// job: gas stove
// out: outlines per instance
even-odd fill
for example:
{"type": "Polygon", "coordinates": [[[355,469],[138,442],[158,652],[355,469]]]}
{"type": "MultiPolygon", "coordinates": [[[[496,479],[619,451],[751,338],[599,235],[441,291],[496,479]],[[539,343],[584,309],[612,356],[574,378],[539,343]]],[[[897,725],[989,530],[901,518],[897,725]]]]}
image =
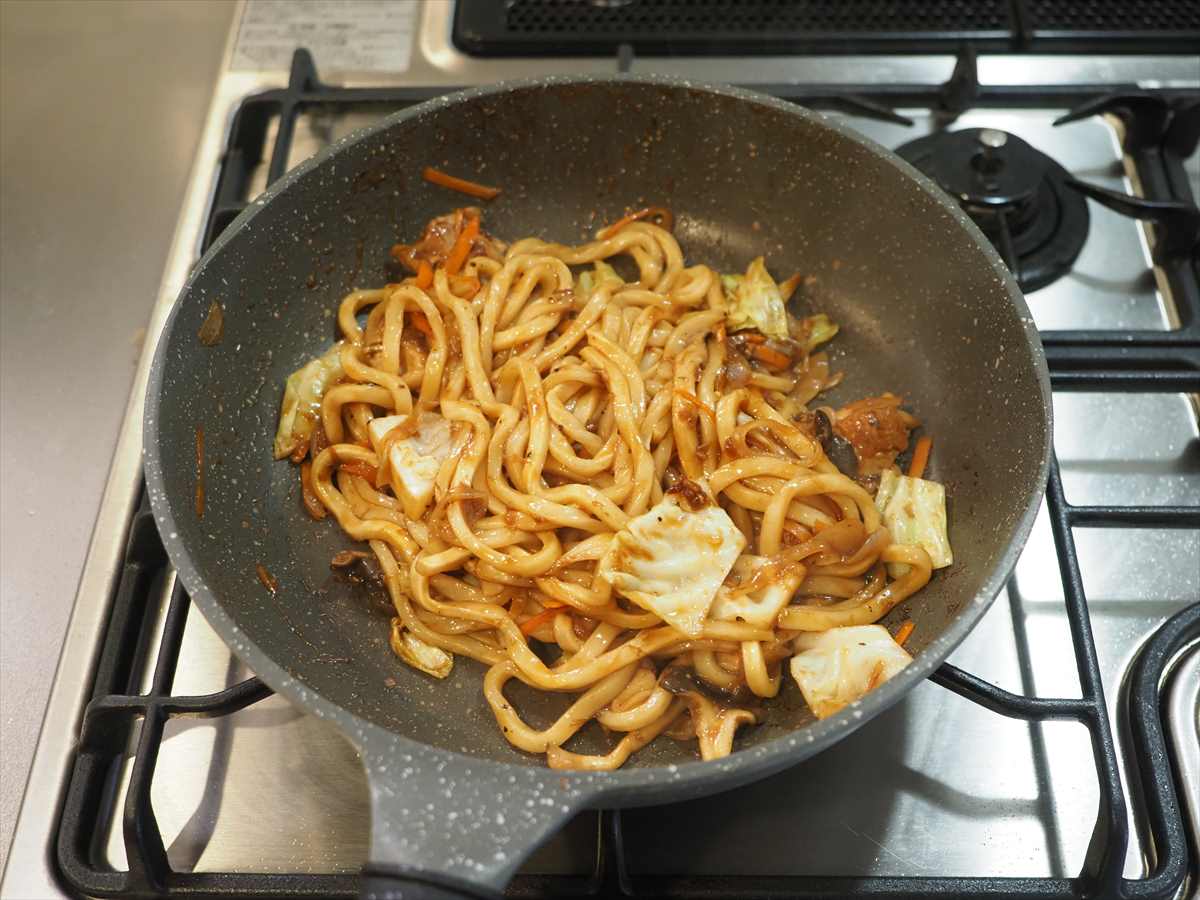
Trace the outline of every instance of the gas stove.
{"type": "Polygon", "coordinates": [[[674,48],[621,33],[579,44],[570,57],[486,50],[463,24],[480,3],[309,5],[253,1],[239,10],[162,285],[75,608],[3,883],[4,896],[354,896],[368,841],[366,781],[353,748],[328,725],[293,708],[252,676],[193,610],[167,561],[143,495],[140,470],[141,406],[153,340],[192,263],[247,203],[290,167],[363,124],[455,87],[552,72],[653,71],[741,84],[835,115],[927,172],[976,218],[1020,280],[1046,347],[1054,390],[1056,457],[1043,510],[1006,592],[932,681],[828,752],[773,778],[723,796],[662,807],[581,814],[530,859],[509,889],[513,896],[793,897],[862,894],[876,896],[1190,897],[1197,887],[1200,787],[1200,275],[1198,271],[1200,80],[1195,57],[1178,56],[1170,34],[1145,39],[1154,56],[1031,55],[1054,29],[1016,49],[1000,26],[930,32],[913,55],[883,31],[816,56],[780,55],[778,45],[739,59],[710,35],[676,56],[643,56],[674,48]]]}

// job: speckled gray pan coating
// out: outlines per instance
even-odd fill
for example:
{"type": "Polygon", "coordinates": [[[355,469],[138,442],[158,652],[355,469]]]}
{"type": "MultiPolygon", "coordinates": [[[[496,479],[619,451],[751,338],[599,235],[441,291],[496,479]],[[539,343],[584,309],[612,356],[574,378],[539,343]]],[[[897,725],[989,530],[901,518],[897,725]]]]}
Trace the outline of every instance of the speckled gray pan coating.
{"type": "MultiPolygon", "coordinates": [[[[557,822],[580,806],[659,802],[724,789],[798,762],[833,743],[891,704],[938,665],[976,622],[1002,586],[1029,531],[1045,481],[1050,445],[1050,394],[1041,347],[1026,305],[994,250],[970,221],[938,189],[897,157],[841,125],[787,103],[747,92],[659,78],[548,79],[470,91],[402,112],[335,145],[281,179],[230,226],[195,269],[176,305],[157,350],[147,398],[145,467],[152,503],[171,558],[198,606],[230,646],[272,686],[309,712],[332,719],[365,753],[376,799],[372,859],[427,867],[498,885],[557,822]],[[832,356],[846,375],[841,400],[889,390],[902,394],[935,438],[933,477],[946,482],[955,564],[886,621],[915,620],[915,665],[830,720],[813,722],[793,684],[767,705],[767,724],[742,730],[732,757],[700,764],[691,745],[661,740],[614,774],[554,773],[504,741],[480,693],[481,666],[461,658],[443,683],[401,665],[387,647],[388,603],[332,575],[327,561],[350,542],[331,519],[313,523],[299,503],[296,469],[270,457],[281,389],[287,375],[335,339],[333,310],[349,287],[380,285],[389,245],[418,235],[426,220],[465,202],[462,196],[424,182],[419,172],[428,163],[504,188],[485,210],[485,228],[508,239],[529,235],[576,243],[632,206],[667,205],[677,212],[677,233],[688,260],[736,270],[761,253],[778,277],[798,270],[816,278],[799,303],[802,311],[826,311],[842,326],[832,356]],[[205,432],[207,509],[202,520],[194,513],[196,427],[205,432]],[[224,339],[207,348],[196,337],[213,299],[225,307],[224,339]],[[260,562],[279,580],[274,597],[254,577],[260,562]]],[[[548,722],[569,698],[515,690],[520,707],[535,725],[548,722]]],[[[600,751],[611,740],[596,729],[579,746],[600,751]]]]}

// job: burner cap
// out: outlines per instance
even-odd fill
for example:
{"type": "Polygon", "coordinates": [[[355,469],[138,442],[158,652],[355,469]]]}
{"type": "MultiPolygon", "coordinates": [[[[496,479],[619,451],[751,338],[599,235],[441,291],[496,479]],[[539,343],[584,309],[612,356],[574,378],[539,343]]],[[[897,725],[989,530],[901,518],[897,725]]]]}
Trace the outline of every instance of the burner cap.
{"type": "Polygon", "coordinates": [[[1086,200],[1065,186],[1069,175],[1059,164],[1017,136],[996,129],[978,128],[933,134],[902,145],[896,152],[931,178],[954,197],[991,240],[1013,272],[1023,290],[1030,292],[1046,285],[1069,272],[1087,236],[1089,221],[1086,200]]]}

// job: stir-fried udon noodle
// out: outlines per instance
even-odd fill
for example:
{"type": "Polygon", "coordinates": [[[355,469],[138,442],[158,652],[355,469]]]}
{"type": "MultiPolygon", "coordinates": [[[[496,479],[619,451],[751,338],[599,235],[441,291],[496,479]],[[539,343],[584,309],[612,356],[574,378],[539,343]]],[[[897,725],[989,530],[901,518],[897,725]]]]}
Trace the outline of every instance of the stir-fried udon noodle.
{"type": "Polygon", "coordinates": [[[930,447],[918,440],[907,475],[896,466],[919,422],[886,392],[832,409],[819,396],[839,381],[821,347],[838,329],[825,315],[792,316],[786,304],[804,286],[799,276],[777,284],[760,257],[743,274],[722,275],[703,263],[687,265],[664,210],[629,216],[577,247],[527,237],[507,246],[482,230],[479,210],[468,207],[431,221],[420,241],[391,251],[406,274],[395,283],[346,295],[336,313],[341,340],[289,378],[274,452],[299,464],[302,499],[314,519],[331,514],[347,535],[370,546],[337,554],[333,566],[368,564],[380,575],[394,605],[390,642],[399,659],[432,677],[445,678],[460,655],[484,664],[483,695],[507,741],[557,768],[614,769],[658,736],[696,743],[704,760],[730,754],[738,730],[760,720],[764,705],[781,690],[785,661],[815,716],[830,716],[900,670],[911,658],[896,635],[876,623],[950,562],[942,485],[922,477],[930,447]],[[548,728],[533,728],[504,692],[514,678],[540,691],[570,694],[572,703],[548,728]],[[583,756],[565,746],[593,719],[612,736],[607,754],[583,756]]]}

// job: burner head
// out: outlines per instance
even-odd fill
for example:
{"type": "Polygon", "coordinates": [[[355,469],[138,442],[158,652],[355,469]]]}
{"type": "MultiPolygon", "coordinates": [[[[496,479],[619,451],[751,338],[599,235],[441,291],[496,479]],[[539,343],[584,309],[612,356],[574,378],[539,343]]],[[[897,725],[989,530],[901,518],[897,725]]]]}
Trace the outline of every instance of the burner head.
{"type": "Polygon", "coordinates": [[[1024,291],[1030,292],[1046,285],[1069,272],[1086,238],[1089,222],[1086,200],[1065,185],[1069,175],[1059,164],[1017,136],[994,129],[979,128],[932,134],[897,147],[896,153],[926,174],[957,200],[997,248],[1024,291]]]}
{"type": "Polygon", "coordinates": [[[995,129],[972,129],[945,133],[933,142],[929,155],[921,168],[965,206],[992,208],[1024,205],[1033,201],[1050,160],[1020,138],[995,129]]]}

